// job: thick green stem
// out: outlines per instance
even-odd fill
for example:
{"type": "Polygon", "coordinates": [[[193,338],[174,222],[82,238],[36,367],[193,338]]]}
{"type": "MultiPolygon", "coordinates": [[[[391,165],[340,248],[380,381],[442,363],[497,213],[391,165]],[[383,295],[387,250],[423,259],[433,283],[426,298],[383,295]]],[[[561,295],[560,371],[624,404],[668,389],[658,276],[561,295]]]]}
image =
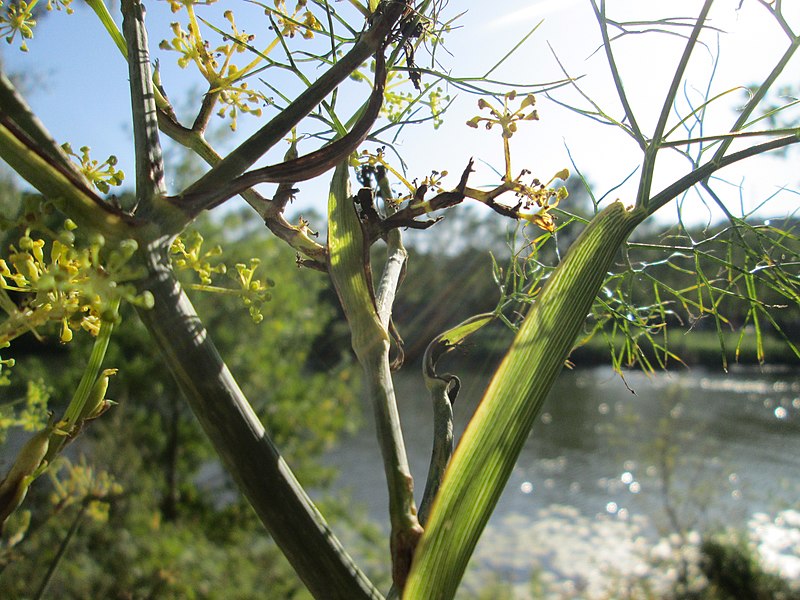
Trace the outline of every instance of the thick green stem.
{"type": "Polygon", "coordinates": [[[410,564],[412,555],[421,531],[417,518],[413,494],[413,482],[408,464],[396,403],[390,368],[389,351],[390,347],[387,326],[382,322],[375,304],[371,279],[368,275],[368,249],[349,187],[348,164],[345,160],[336,169],[332,180],[328,209],[328,221],[329,271],[350,327],[352,346],[364,370],[368,393],[373,405],[389,494],[389,507],[391,526],[392,575],[395,585],[402,589],[410,564]]]}
{"type": "Polygon", "coordinates": [[[276,448],[214,346],[208,334],[168,264],[166,246],[150,249],[146,256],[147,277],[139,283],[140,289],[151,291],[155,301],[154,309],[139,311],[140,317],[155,340],[163,361],[170,370],[224,464],[304,583],[316,598],[329,600],[378,599],[382,597],[347,554],[303,489],[276,448]]]}
{"type": "Polygon", "coordinates": [[[137,199],[141,208],[148,210],[150,204],[166,195],[163,160],[158,131],[157,109],[150,69],[150,62],[146,29],[144,23],[145,9],[138,0],[122,0],[123,28],[127,44],[129,78],[132,104],[134,141],[136,156],[136,187],[137,199]]]}
{"type": "Polygon", "coordinates": [[[0,106],[0,157],[15,171],[29,183],[81,225],[103,234],[108,239],[123,239],[132,235],[131,219],[109,204],[104,203],[90,188],[87,181],[57,160],[24,131],[18,125],[0,106]]]}
{"type": "Polygon", "coordinates": [[[392,558],[392,574],[395,585],[402,588],[410,568],[412,555],[422,531],[418,522],[415,502],[413,481],[407,459],[396,401],[390,366],[389,344],[385,343],[380,349],[376,348],[360,360],[363,366],[366,380],[367,392],[373,406],[377,435],[380,444],[389,495],[389,508],[391,528],[390,546],[392,558]]]}
{"type": "Polygon", "coordinates": [[[434,504],[416,553],[403,598],[417,600],[444,600],[453,598],[473,550],[503,490],[534,421],[580,330],[616,253],[643,216],[641,211],[629,212],[618,201],[598,214],[574,243],[565,259],[545,286],[524,321],[509,351],[492,379],[481,403],[459,443],[434,504]]]}
{"type": "MultiPolygon", "coordinates": [[[[312,260],[322,263],[326,261],[327,253],[326,249],[309,236],[306,231],[287,222],[282,213],[282,209],[272,200],[266,198],[252,188],[242,192],[241,196],[265,221],[266,226],[278,237],[286,242],[298,252],[312,260]]],[[[211,166],[218,164],[223,159],[199,132],[194,131],[180,127],[177,123],[165,117],[163,112],[159,112],[159,128],[177,142],[194,152],[211,166]]]]}
{"type": "Polygon", "coordinates": [[[261,183],[278,183],[291,185],[314,178],[328,171],[350,156],[366,138],[379,115],[383,104],[386,75],[385,60],[381,50],[376,54],[375,85],[366,106],[351,130],[322,148],[306,155],[282,162],[278,164],[249,171],[231,181],[226,185],[215,188],[201,194],[182,194],[175,200],[190,207],[195,214],[212,207],[261,183]]]}

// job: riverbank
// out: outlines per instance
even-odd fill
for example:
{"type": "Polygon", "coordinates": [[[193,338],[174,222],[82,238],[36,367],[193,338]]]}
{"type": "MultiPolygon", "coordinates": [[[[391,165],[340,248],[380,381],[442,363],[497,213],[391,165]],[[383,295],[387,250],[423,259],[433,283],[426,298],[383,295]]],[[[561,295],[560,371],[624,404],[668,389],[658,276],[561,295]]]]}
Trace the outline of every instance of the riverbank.
{"type": "MultiPolygon", "coordinates": [[[[667,368],[678,368],[686,366],[703,367],[713,370],[723,370],[723,364],[760,365],[758,344],[755,332],[745,332],[744,337],[737,332],[723,332],[721,337],[714,331],[693,330],[688,332],[674,328],[668,332],[665,347],[671,355],[664,359],[664,348],[660,348],[657,356],[649,342],[642,337],[639,341],[644,358],[655,368],[659,368],[659,360],[664,361],[667,368]]],[[[601,334],[597,334],[573,351],[569,361],[580,368],[612,364],[612,356],[621,357],[622,366],[627,364],[632,352],[622,339],[612,342],[601,334]]],[[[493,331],[479,332],[467,344],[465,350],[470,361],[493,362],[501,359],[513,338],[513,332],[495,327],[493,331]]],[[[773,334],[762,336],[761,347],[764,357],[764,364],[793,366],[800,367],[800,359],[784,339],[773,334]]],[[[653,338],[657,344],[664,344],[663,336],[658,335],[653,338]]]]}

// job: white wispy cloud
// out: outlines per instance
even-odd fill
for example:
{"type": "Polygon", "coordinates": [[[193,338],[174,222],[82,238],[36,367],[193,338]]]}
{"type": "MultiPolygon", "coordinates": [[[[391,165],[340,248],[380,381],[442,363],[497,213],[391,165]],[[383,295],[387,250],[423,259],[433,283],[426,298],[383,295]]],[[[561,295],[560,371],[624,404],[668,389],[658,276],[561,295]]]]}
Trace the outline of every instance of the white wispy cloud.
{"type": "Polygon", "coordinates": [[[546,16],[548,14],[571,8],[580,2],[580,0],[542,0],[526,7],[503,15],[489,22],[488,27],[493,28],[497,28],[505,26],[509,24],[529,21],[546,16]]]}

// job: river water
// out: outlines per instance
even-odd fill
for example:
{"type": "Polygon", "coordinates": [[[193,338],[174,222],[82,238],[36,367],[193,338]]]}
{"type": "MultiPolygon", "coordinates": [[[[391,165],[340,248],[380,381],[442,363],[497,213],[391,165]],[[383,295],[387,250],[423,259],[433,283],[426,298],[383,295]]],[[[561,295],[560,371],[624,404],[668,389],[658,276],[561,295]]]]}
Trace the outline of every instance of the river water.
{"type": "MultiPolygon", "coordinates": [[[[619,577],[661,578],[665,588],[675,573],[669,562],[677,549],[697,545],[698,533],[733,528],[748,535],[768,566],[800,581],[800,374],[796,370],[738,369],[728,374],[695,369],[649,375],[628,373],[623,380],[606,368],[563,371],[536,423],[495,512],[477,548],[465,581],[466,589],[478,589],[490,578],[510,584],[518,598],[529,598],[532,579],[554,590],[554,597],[600,597],[619,584],[619,577]],[[664,566],[655,575],[652,564],[661,561],[664,566]]],[[[366,423],[359,433],[343,440],[325,460],[341,469],[336,488],[348,490],[355,503],[364,506],[371,521],[387,527],[387,495],[369,407],[365,407],[366,423]]],[[[403,370],[395,381],[408,453],[415,481],[425,482],[432,435],[431,413],[425,387],[417,371],[403,370]]],[[[463,431],[489,378],[484,370],[472,367],[462,378],[463,388],[455,407],[456,434],[463,431]]]]}

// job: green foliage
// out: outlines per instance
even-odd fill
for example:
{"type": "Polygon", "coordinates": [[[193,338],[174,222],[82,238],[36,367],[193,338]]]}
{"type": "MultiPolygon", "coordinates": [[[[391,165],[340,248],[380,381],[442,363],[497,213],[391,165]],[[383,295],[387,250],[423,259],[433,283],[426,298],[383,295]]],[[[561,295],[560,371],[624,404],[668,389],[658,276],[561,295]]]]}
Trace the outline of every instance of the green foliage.
{"type": "MultiPolygon", "coordinates": [[[[309,598],[276,548],[255,524],[252,514],[236,503],[222,510],[213,510],[204,502],[205,513],[195,510],[184,519],[168,522],[162,520],[156,498],[148,495],[152,470],[145,465],[135,474],[135,486],[107,497],[105,501],[91,500],[101,511],[100,518],[90,511],[73,538],[66,557],[50,583],[50,590],[58,590],[59,598],[103,597],[216,598],[221,596],[244,599],[270,597],[305,599],[309,598]]],[[[2,554],[4,568],[0,581],[0,593],[9,598],[27,597],[42,581],[45,573],[83,501],[80,494],[72,495],[74,502],[65,502],[54,492],[51,512],[46,522],[33,522],[28,536],[2,554]]],[[[37,512],[40,516],[48,512],[41,506],[37,512]]],[[[91,493],[98,496],[98,487],[95,483],[91,493]]],[[[68,485],[60,478],[60,489],[68,485]]]]}
{"type": "MultiPolygon", "coordinates": [[[[122,0],[124,37],[101,0],[88,1],[128,63],[133,113],[137,188],[130,203],[99,197],[125,180],[112,155],[103,163],[54,142],[7,78],[0,78],[0,155],[49,200],[28,199],[19,218],[1,220],[8,232],[0,260],[0,342],[4,384],[9,366],[53,389],[50,403],[39,388],[7,387],[17,401],[4,422],[36,428],[1,485],[3,520],[22,503],[34,478],[49,468],[54,492],[46,503],[34,488],[31,506],[45,507],[35,519],[18,512],[7,545],[8,594],[21,593],[19,581],[58,585],[67,597],[114,596],[212,597],[236,580],[238,598],[271,592],[288,598],[305,594],[284,571],[236,497],[216,503],[201,478],[210,450],[178,396],[179,388],[259,515],[312,593],[350,600],[379,595],[336,541],[286,463],[292,463],[305,485],[322,485],[327,476],[312,460],[354,422],[354,374],[345,357],[327,352],[328,372],[315,372],[314,342],[336,327],[330,289],[314,272],[295,272],[292,251],[263,236],[263,224],[301,255],[296,263],[327,272],[339,296],[375,410],[390,499],[392,580],[411,597],[451,597],[544,400],[578,335],[605,338],[616,369],[637,364],[648,370],[679,360],[665,331],[675,323],[715,331],[727,364],[725,328],[738,329],[737,356],[748,330],[754,332],[757,359],[763,362],[765,329],[772,328],[799,357],[786,322],[773,315],[780,306],[797,307],[797,224],[757,226],[725,209],[709,182],[719,168],[798,142],[796,130],[752,131],[760,101],[799,45],[778,3],[761,3],[789,38],[789,48],[723,136],[699,134],[707,110],[726,92],[685,110],[676,103],[693,51],[702,44],[712,0],[706,0],[695,22],[669,19],[641,20],[611,39],[605,2],[592,2],[624,118],[614,119],[565,76],[587,105],[570,109],[622,130],[643,150],[638,191],[631,208],[617,201],[586,219],[564,208],[569,172],[562,168],[545,184],[525,169],[513,173],[510,140],[521,122],[538,120],[533,93],[518,94],[489,77],[508,56],[476,80],[435,72],[435,52],[452,22],[441,19],[445,1],[253,2],[266,16],[257,35],[243,31],[229,9],[217,13],[222,28],[200,15],[215,1],[169,0],[176,20],[158,48],[205,83],[191,124],[179,121],[150,57],[141,3],[122,0]],[[407,259],[399,228],[426,229],[440,220],[426,215],[454,207],[470,197],[501,216],[533,224],[510,247],[509,265],[486,264],[500,292],[486,308],[478,298],[473,306],[506,323],[517,335],[443,477],[424,535],[419,526],[389,366],[392,305],[407,259]],[[438,126],[448,102],[443,83],[500,100],[502,108],[483,98],[470,127],[500,128],[505,170],[489,190],[469,187],[471,160],[454,189],[444,188],[446,169],[432,168],[420,184],[378,152],[359,148],[365,140],[425,119],[438,126]],[[641,130],[613,56],[612,42],[631,33],[677,33],[686,43],[652,132],[641,130]],[[699,184],[729,218],[724,230],[696,235],[682,226],[649,243],[625,241],[644,218],[699,184]],[[315,241],[308,221],[292,226],[283,214],[299,183],[334,168],[326,244],[315,241]],[[158,128],[212,165],[197,181],[168,197],[158,128]],[[236,129],[240,115],[273,117],[223,158],[204,136],[214,113],[236,129]],[[666,148],[689,160],[690,173],[652,194],[656,156],[666,148]],[[197,216],[240,193],[257,213],[257,230],[237,214],[205,222],[197,216]],[[56,474],[54,457],[92,421],[82,441],[97,470],[82,463],[56,474]],[[364,110],[342,109],[347,83],[371,82],[364,110]],[[388,255],[383,273],[372,278],[370,246],[386,239],[388,255]],[[291,133],[289,153],[281,164],[253,167],[291,133]],[[414,53],[428,43],[431,49],[431,81],[423,84],[414,53]],[[360,212],[349,192],[349,165],[361,167],[360,212]],[[8,355],[7,343],[31,338],[37,356],[8,355]],[[245,543],[248,555],[240,566],[220,547],[245,543]],[[318,150],[298,156],[301,134],[322,141],[318,150]],[[63,416],[42,421],[45,403],[52,411],[70,399],[63,416]],[[200,311],[195,312],[175,275],[178,271],[200,311]],[[271,200],[253,186],[278,183],[271,200]],[[391,176],[406,188],[400,198],[391,193],[391,176]],[[573,242],[563,261],[558,236],[573,242]],[[107,393],[121,404],[94,424],[112,403],[107,393]],[[54,217],[52,199],[68,218],[54,217]],[[61,563],[70,543],[74,560],[61,563]],[[48,361],[44,349],[64,352],[48,361]],[[735,139],[746,148],[728,152],[735,139]],[[105,349],[115,326],[115,345],[105,349]],[[363,75],[374,60],[374,76],[363,75]]],[[[475,297],[481,283],[469,277],[455,278],[456,268],[471,269],[475,253],[449,251],[433,260],[450,290],[432,302],[428,288],[409,293],[412,319],[433,308],[447,327],[466,320],[452,309],[453,288],[475,297]]],[[[4,5],[0,33],[23,49],[34,33],[36,1],[4,5]]],[[[752,573],[736,555],[710,548],[709,574],[730,567],[752,573]]],[[[452,434],[451,411],[443,410],[435,429],[452,434]]],[[[48,2],[47,9],[71,8],[65,0],[48,2]]],[[[459,336],[433,348],[445,353],[459,336]]],[[[438,398],[449,408],[446,388],[438,398]]]]}
{"type": "MultiPolygon", "coordinates": [[[[800,248],[794,219],[765,225],[732,227],[722,225],[679,228],[656,224],[641,230],[620,256],[619,270],[607,278],[573,352],[574,363],[581,365],[611,362],[615,369],[642,368],[648,371],[687,364],[728,365],[732,363],[797,362],[798,300],[790,265],[785,271],[768,266],[796,262],[800,248]]],[[[409,355],[414,357],[437,332],[472,315],[499,307],[502,321],[515,330],[524,306],[535,300],[536,291],[551,274],[559,252],[574,236],[573,230],[582,219],[568,216],[555,235],[531,236],[531,227],[504,234],[498,221],[493,231],[492,221],[464,210],[455,221],[450,217],[437,226],[444,244],[422,239],[419,248],[412,247],[409,275],[421,285],[402,289],[396,310],[397,320],[407,335],[409,355]],[[460,300],[454,305],[428,292],[444,288],[460,300]],[[487,247],[492,249],[493,263],[484,255],[487,247]]],[[[508,335],[494,329],[471,351],[476,355],[497,358],[505,351],[508,335]]],[[[580,206],[580,193],[569,195],[580,206]]]]}
{"type": "Polygon", "coordinates": [[[26,387],[24,395],[17,398],[11,397],[8,401],[4,401],[0,407],[0,443],[5,443],[10,428],[19,427],[29,432],[41,429],[48,421],[48,404],[51,394],[51,390],[42,378],[37,380],[29,380],[25,383],[26,387]]]}
{"type": "Polygon", "coordinates": [[[795,600],[800,597],[800,592],[791,588],[787,582],[777,575],[765,572],[753,550],[742,540],[707,537],[701,544],[700,568],[708,582],[707,587],[700,592],[691,594],[686,600],[731,600],[739,598],[746,598],[754,600],[795,600]]]}
{"type": "MultiPolygon", "coordinates": [[[[215,334],[215,340],[233,373],[239,377],[246,392],[276,439],[301,470],[312,467],[302,457],[315,455],[330,445],[340,432],[354,429],[360,422],[355,411],[358,382],[345,347],[340,347],[329,359],[326,372],[304,372],[314,361],[314,343],[338,315],[334,305],[326,301],[326,282],[314,273],[306,270],[297,270],[291,250],[268,235],[263,228],[253,229],[244,213],[231,213],[220,224],[206,223],[202,230],[207,244],[223,246],[227,262],[243,265],[257,255],[272,281],[278,282],[269,291],[270,300],[260,305],[261,322],[257,326],[247,325],[241,302],[234,294],[219,294],[198,288],[193,295],[205,323],[215,334]],[[242,331],[249,331],[243,340],[242,331]]],[[[252,316],[253,305],[249,305],[246,312],[252,316]]]]}
{"type": "MultiPolygon", "coordinates": [[[[213,452],[179,397],[174,383],[149,350],[147,333],[135,317],[125,310],[105,361],[123,366],[110,385],[109,396],[121,403],[79,437],[80,449],[89,456],[79,472],[66,477],[64,470],[51,472],[51,494],[36,493],[26,506],[36,517],[28,528],[9,523],[9,531],[19,539],[4,557],[7,564],[0,580],[0,593],[18,598],[23,592],[20,581],[40,581],[83,498],[100,495],[97,487],[85,487],[89,463],[100,471],[92,479],[112,477],[115,487],[104,505],[92,504],[107,513],[107,520],[84,519],[50,585],[66,598],[135,596],[154,593],[163,598],[258,598],[265,593],[283,598],[309,597],[229,480],[218,483],[206,479],[213,452]]],[[[333,474],[315,459],[343,433],[356,427],[360,421],[356,399],[357,381],[343,348],[329,372],[306,371],[299,379],[297,366],[313,363],[314,342],[336,313],[332,305],[314,300],[324,296],[324,282],[312,272],[297,272],[291,251],[260,229],[251,229],[241,214],[231,214],[221,223],[206,221],[197,231],[209,244],[224,246],[226,260],[237,261],[256,253],[283,283],[275,288],[272,300],[261,306],[267,321],[256,327],[236,296],[205,293],[200,285],[193,298],[210,326],[218,329],[217,342],[235,374],[243,380],[258,412],[307,486],[323,487],[333,474]]],[[[67,396],[80,372],[71,357],[85,353],[88,339],[78,337],[68,346],[68,354],[49,357],[40,353],[17,356],[20,382],[45,372],[54,397],[67,396]]],[[[16,413],[16,425],[25,413],[16,413]]]]}
{"type": "Polygon", "coordinates": [[[718,361],[726,368],[730,359],[737,361],[746,349],[760,364],[766,360],[765,338],[780,339],[787,348],[787,354],[800,358],[800,351],[792,339],[799,325],[796,316],[800,302],[791,266],[800,255],[800,241],[795,232],[797,224],[787,221],[781,228],[770,225],[754,226],[739,222],[732,226],[687,230],[683,228],[653,232],[650,239],[640,238],[629,245],[625,257],[626,269],[607,280],[594,308],[595,331],[602,331],[610,349],[615,369],[639,365],[646,370],[664,367],[681,359],[681,353],[670,345],[669,327],[683,327],[716,333],[718,361]]]}

